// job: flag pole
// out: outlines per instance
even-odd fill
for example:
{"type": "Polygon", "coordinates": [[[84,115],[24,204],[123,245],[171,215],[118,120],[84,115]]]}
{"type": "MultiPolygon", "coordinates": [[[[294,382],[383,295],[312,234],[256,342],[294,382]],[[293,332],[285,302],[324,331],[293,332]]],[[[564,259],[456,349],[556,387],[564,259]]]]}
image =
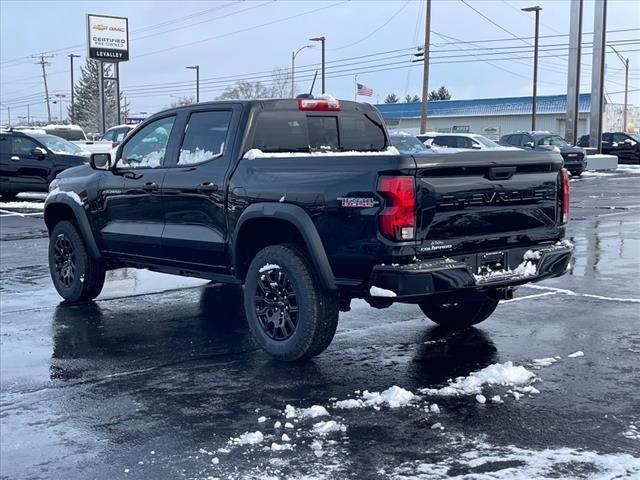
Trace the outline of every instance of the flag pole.
{"type": "Polygon", "coordinates": [[[358,89],[357,86],[357,79],[358,75],[356,74],[355,74],[355,80],[354,78],[355,86],[354,101],[357,102],[357,93],[358,89]]]}

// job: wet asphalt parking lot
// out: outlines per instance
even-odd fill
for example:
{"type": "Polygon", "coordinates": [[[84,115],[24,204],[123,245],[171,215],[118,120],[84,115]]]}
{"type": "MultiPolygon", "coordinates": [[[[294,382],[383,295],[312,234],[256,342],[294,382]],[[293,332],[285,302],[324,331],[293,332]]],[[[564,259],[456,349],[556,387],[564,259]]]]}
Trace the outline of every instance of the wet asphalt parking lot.
{"type": "Polygon", "coordinates": [[[126,269],[110,272],[105,289],[95,303],[78,307],[61,302],[50,282],[46,260],[47,242],[38,203],[0,203],[1,316],[0,333],[0,477],[8,479],[363,479],[640,478],[640,167],[624,166],[616,172],[573,179],[569,236],[577,247],[569,275],[519,289],[514,300],[503,303],[486,323],[453,335],[434,327],[415,306],[399,305],[380,311],[354,300],[351,312],[341,314],[337,335],[326,353],[305,364],[285,364],[274,361],[254,346],[242,318],[239,290],[194,280],[126,269]]]}

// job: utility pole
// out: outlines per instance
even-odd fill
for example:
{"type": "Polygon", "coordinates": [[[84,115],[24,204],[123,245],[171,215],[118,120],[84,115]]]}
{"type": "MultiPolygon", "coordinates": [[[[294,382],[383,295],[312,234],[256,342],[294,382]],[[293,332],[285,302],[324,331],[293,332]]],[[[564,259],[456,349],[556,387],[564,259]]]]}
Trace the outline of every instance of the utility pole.
{"type": "Polygon", "coordinates": [[[425,39],[423,55],[423,76],[422,95],[421,110],[420,133],[423,134],[427,131],[428,96],[429,74],[430,50],[430,32],[431,10],[431,0],[426,0],[425,25],[425,39]]]}
{"type": "Polygon", "coordinates": [[[48,122],[51,123],[51,113],[47,82],[46,71],[45,66],[49,64],[44,58],[52,58],[54,55],[46,55],[42,54],[38,57],[40,57],[40,61],[36,62],[36,63],[41,65],[43,77],[45,93],[45,97],[47,105],[48,122]]]}
{"type": "Polygon", "coordinates": [[[596,153],[601,153],[602,141],[602,126],[604,103],[605,50],[606,40],[607,0],[595,1],[594,12],[592,67],[591,92],[589,146],[596,149],[596,153]]]}
{"type": "Polygon", "coordinates": [[[10,106],[7,106],[8,122],[8,126],[11,127],[11,115],[10,106]]]}
{"type": "Polygon", "coordinates": [[[199,103],[200,98],[199,94],[200,90],[200,84],[199,65],[195,65],[191,66],[188,66],[184,68],[195,70],[196,74],[196,103],[199,103]]]}
{"type": "Polygon", "coordinates": [[[537,96],[537,87],[538,65],[539,30],[539,14],[543,7],[537,6],[523,8],[520,10],[527,12],[535,12],[535,29],[534,52],[533,86],[532,105],[532,111],[531,130],[535,132],[536,126],[536,118],[537,96]]]}
{"type": "Polygon", "coordinates": [[[70,116],[70,120],[71,124],[75,124],[75,115],[74,92],[74,58],[79,58],[81,55],[69,54],[68,56],[70,60],[70,79],[71,83],[70,116]]]}
{"type": "Polygon", "coordinates": [[[321,70],[322,82],[322,93],[324,94],[326,90],[325,91],[326,86],[325,79],[325,44],[326,38],[323,36],[319,37],[317,37],[309,39],[311,41],[317,41],[321,42],[321,51],[322,49],[321,58],[322,66],[321,70]]]}
{"type": "Polygon", "coordinates": [[[27,126],[30,126],[30,104],[27,104],[27,126]]]}

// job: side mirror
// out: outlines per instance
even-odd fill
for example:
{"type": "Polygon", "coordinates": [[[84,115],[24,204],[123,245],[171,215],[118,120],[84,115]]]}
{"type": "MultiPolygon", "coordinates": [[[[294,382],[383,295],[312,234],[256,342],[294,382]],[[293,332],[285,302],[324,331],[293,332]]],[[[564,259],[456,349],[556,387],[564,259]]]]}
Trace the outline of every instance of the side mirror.
{"type": "Polygon", "coordinates": [[[472,143],[471,148],[477,150],[481,150],[481,145],[476,143],[472,143]]]}
{"type": "Polygon", "coordinates": [[[44,148],[40,147],[36,147],[29,153],[35,157],[39,159],[42,159],[46,157],[47,152],[44,148]]]}
{"type": "Polygon", "coordinates": [[[525,147],[533,149],[534,147],[535,149],[535,144],[532,142],[527,142],[525,145],[525,147]]]}
{"type": "Polygon", "coordinates": [[[112,165],[111,164],[111,153],[92,153],[90,160],[90,164],[93,169],[100,170],[110,170],[112,165]]]}

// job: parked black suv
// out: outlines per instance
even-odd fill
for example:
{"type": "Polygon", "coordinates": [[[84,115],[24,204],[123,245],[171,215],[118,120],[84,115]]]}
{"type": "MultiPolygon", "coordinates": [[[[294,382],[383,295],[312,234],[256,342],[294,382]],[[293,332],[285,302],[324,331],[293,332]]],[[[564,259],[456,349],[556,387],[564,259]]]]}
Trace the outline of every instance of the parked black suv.
{"type": "Polygon", "coordinates": [[[5,130],[0,130],[0,193],[4,199],[14,197],[17,193],[27,191],[48,191],[49,184],[58,174],[68,168],[81,165],[90,159],[81,155],[82,149],[71,143],[59,137],[42,133],[29,134],[21,131],[5,130]]]}
{"type": "MultiPolygon", "coordinates": [[[[617,155],[619,163],[623,163],[640,164],[640,134],[635,133],[614,132],[610,133],[603,133],[602,140],[602,153],[606,154],[617,155]]],[[[589,135],[583,135],[579,141],[579,145],[584,148],[589,147],[589,135]]]]}
{"type": "Polygon", "coordinates": [[[249,327],[260,346],[280,360],[298,360],[319,354],[330,344],[337,326],[339,310],[347,311],[352,298],[362,298],[379,309],[397,302],[418,304],[430,319],[449,328],[463,328],[482,321],[492,314],[500,299],[511,297],[514,286],[564,274],[571,256],[572,246],[563,240],[569,205],[569,182],[559,154],[517,151],[475,152],[420,156],[402,155],[391,145],[382,120],[373,106],[351,102],[311,98],[299,99],[202,103],[164,111],[148,119],[119,145],[114,160],[107,154],[93,154],[91,165],[62,172],[46,201],[44,214],[50,237],[49,261],[52,280],[59,294],[69,301],[93,300],[102,290],[106,270],[127,266],[244,285],[244,306],[249,327]]]}
{"type": "Polygon", "coordinates": [[[512,146],[539,151],[547,151],[557,149],[562,156],[566,168],[570,171],[573,176],[580,176],[586,167],[586,159],[584,151],[578,146],[570,146],[561,136],[547,132],[518,132],[516,133],[508,134],[501,137],[498,143],[505,146],[512,146]]]}

